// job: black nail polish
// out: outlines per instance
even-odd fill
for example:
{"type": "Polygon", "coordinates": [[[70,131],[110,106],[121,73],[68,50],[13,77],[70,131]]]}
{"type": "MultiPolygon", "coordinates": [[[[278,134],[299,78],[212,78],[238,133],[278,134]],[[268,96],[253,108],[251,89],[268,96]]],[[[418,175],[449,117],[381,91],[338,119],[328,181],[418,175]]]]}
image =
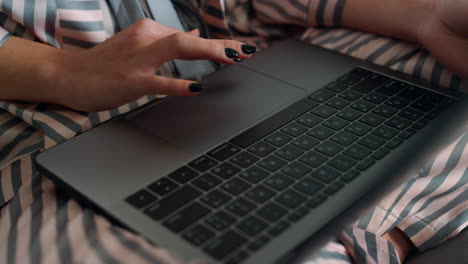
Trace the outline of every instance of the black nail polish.
{"type": "Polygon", "coordinates": [[[246,54],[252,54],[256,52],[257,52],[257,47],[256,47],[252,45],[247,44],[243,44],[241,47],[243,52],[246,54]]]}
{"type": "Polygon", "coordinates": [[[199,83],[191,83],[189,86],[190,91],[194,93],[197,93],[202,91],[203,89],[203,84],[199,83]]]}
{"type": "Polygon", "coordinates": [[[226,48],[225,51],[225,52],[227,56],[227,57],[232,58],[236,58],[240,55],[239,54],[236,50],[230,48],[226,48]]]}
{"type": "Polygon", "coordinates": [[[243,59],[237,58],[235,59],[233,59],[233,61],[239,63],[243,61],[243,59]]]}

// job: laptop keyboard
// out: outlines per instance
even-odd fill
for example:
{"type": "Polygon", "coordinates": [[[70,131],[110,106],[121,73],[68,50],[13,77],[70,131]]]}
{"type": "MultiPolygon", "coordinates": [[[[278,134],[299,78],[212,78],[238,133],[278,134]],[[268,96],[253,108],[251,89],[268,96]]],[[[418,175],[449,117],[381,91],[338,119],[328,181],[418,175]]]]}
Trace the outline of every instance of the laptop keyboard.
{"type": "Polygon", "coordinates": [[[199,247],[214,258],[225,263],[240,263],[304,217],[324,201],[392,151],[422,128],[456,99],[420,88],[361,68],[357,68],[324,88],[299,101],[175,171],[128,197],[126,201],[173,232],[178,234],[194,246],[199,247]]]}

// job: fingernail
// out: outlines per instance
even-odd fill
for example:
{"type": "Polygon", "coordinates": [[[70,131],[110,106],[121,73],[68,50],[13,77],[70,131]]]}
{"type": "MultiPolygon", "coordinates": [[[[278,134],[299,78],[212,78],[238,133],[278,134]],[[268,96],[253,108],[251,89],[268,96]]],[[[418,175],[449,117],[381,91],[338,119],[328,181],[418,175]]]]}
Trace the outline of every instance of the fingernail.
{"type": "Polygon", "coordinates": [[[256,52],[257,52],[257,47],[256,47],[252,45],[247,44],[243,44],[241,47],[242,51],[246,54],[252,54],[256,52]]]}
{"type": "Polygon", "coordinates": [[[194,93],[197,93],[202,91],[203,89],[203,84],[201,83],[191,83],[189,86],[190,91],[194,93]]]}
{"type": "Polygon", "coordinates": [[[236,50],[230,48],[226,48],[225,51],[225,52],[227,56],[227,57],[232,58],[236,58],[240,55],[239,54],[236,50]]]}
{"type": "Polygon", "coordinates": [[[237,58],[232,60],[238,63],[242,62],[243,60],[244,59],[237,58]]]}

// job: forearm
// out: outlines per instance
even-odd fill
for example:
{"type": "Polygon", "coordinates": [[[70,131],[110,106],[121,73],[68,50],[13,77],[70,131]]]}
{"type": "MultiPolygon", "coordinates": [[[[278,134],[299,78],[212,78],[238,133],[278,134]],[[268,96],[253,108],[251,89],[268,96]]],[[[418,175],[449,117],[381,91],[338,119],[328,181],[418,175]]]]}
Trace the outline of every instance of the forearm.
{"type": "Polygon", "coordinates": [[[58,76],[58,61],[63,51],[52,47],[28,40],[14,37],[10,37],[6,41],[0,48],[0,100],[8,100],[57,103],[57,90],[56,82],[62,76],[58,76]]]}
{"type": "Polygon", "coordinates": [[[401,39],[417,43],[419,41],[419,27],[430,14],[433,8],[432,5],[433,1],[429,0],[347,0],[343,12],[341,24],[342,26],[356,29],[368,32],[384,35],[389,37],[401,39]]]}

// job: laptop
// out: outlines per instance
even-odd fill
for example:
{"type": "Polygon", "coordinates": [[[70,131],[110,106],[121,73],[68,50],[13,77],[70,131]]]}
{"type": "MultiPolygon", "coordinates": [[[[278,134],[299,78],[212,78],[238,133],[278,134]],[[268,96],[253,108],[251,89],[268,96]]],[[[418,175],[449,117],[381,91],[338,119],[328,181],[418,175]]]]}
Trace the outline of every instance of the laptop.
{"type": "Polygon", "coordinates": [[[205,263],[294,263],[313,257],[313,253],[344,226],[378,201],[381,196],[419,171],[440,150],[468,130],[468,104],[466,95],[435,86],[391,70],[295,40],[285,40],[241,63],[221,69],[203,79],[206,90],[194,97],[171,97],[151,103],[103,124],[37,156],[38,169],[57,183],[59,188],[113,220],[177,255],[183,260],[201,260],[205,263]]]}

